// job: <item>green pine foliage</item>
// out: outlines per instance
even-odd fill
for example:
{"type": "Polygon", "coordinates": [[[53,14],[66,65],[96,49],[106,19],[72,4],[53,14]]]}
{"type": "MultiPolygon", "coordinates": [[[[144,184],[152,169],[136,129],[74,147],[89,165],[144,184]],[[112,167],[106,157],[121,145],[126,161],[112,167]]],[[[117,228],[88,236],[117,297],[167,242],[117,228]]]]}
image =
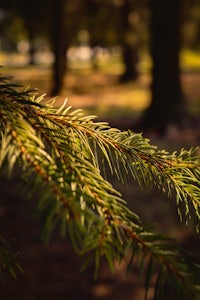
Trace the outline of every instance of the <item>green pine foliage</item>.
{"type": "MultiPolygon", "coordinates": [[[[106,122],[96,122],[94,116],[85,116],[81,110],[74,110],[66,105],[66,100],[58,110],[54,106],[54,99],[44,104],[45,96],[39,96],[34,91],[24,90],[10,78],[0,75],[0,130],[1,134],[0,143],[0,170],[12,175],[15,166],[21,169],[21,181],[32,199],[37,192],[38,209],[46,216],[43,232],[44,237],[48,239],[54,227],[60,225],[62,235],[68,235],[76,251],[81,255],[86,255],[88,264],[90,259],[94,260],[97,274],[102,256],[106,258],[111,269],[114,270],[114,263],[121,260],[129,254],[130,260],[126,269],[130,270],[137,261],[142,275],[145,279],[145,288],[147,293],[151,281],[156,275],[155,292],[155,299],[167,299],[166,293],[170,294],[171,299],[198,299],[200,290],[200,265],[184,250],[179,248],[174,241],[147,228],[136,214],[130,210],[121,196],[106,179],[106,170],[109,169],[111,173],[123,182],[131,175],[141,187],[155,186],[170,197],[175,193],[177,208],[181,221],[187,222],[191,219],[194,223],[198,235],[200,222],[200,157],[195,155],[197,149],[183,150],[171,154],[166,151],[159,150],[140,134],[136,134],[129,130],[123,131],[110,127],[106,122]]],[[[6,244],[0,239],[0,269],[8,268],[13,274],[19,268],[6,244]]]]}

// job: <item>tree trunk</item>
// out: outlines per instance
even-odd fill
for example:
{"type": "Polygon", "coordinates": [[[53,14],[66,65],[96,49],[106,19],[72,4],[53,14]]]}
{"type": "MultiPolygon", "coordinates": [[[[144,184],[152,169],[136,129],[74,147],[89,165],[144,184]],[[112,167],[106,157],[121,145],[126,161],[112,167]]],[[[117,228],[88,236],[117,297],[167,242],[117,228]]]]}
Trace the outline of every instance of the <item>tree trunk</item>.
{"type": "Polygon", "coordinates": [[[51,96],[53,96],[58,95],[61,90],[63,86],[65,73],[66,73],[67,65],[67,61],[66,54],[68,46],[67,39],[67,34],[65,31],[64,19],[65,13],[65,0],[54,0],[53,22],[52,35],[52,39],[53,45],[52,45],[54,56],[53,72],[52,81],[51,96]]]}
{"type": "Polygon", "coordinates": [[[126,82],[131,80],[135,80],[137,79],[139,75],[138,70],[138,63],[139,59],[138,48],[137,35],[134,29],[134,27],[132,23],[131,25],[130,19],[130,15],[132,11],[131,1],[125,1],[122,7],[120,7],[121,25],[121,35],[120,40],[121,38],[122,53],[122,57],[124,65],[124,71],[120,79],[121,82],[126,82]]]}
{"type": "Polygon", "coordinates": [[[123,47],[122,51],[122,56],[125,69],[120,79],[121,82],[126,82],[132,80],[132,81],[137,79],[139,75],[138,68],[138,60],[139,62],[138,53],[138,49],[137,45],[132,45],[124,44],[123,47]]]}
{"type": "Polygon", "coordinates": [[[152,71],[152,82],[151,86],[152,98],[151,103],[144,116],[142,123],[144,129],[156,129],[161,134],[166,132],[169,123],[181,124],[185,114],[185,105],[180,78],[179,55],[181,44],[181,36],[180,32],[181,14],[181,0],[150,0],[152,13],[151,26],[151,39],[152,45],[151,52],[153,64],[152,71]]]}
{"type": "Polygon", "coordinates": [[[35,35],[34,34],[34,29],[33,29],[34,27],[32,23],[31,23],[27,25],[29,38],[29,65],[34,65],[36,64],[35,60],[36,48],[35,50],[34,39],[35,35]]]}

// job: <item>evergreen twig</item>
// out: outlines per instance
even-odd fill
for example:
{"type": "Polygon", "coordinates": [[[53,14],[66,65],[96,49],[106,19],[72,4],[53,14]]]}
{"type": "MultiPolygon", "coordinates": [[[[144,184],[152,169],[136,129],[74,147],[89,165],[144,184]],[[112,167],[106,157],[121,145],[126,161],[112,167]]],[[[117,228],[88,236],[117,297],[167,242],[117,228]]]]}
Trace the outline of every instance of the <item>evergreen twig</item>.
{"type": "Polygon", "coordinates": [[[33,196],[36,191],[40,191],[38,206],[42,211],[46,211],[46,220],[44,234],[47,239],[54,228],[60,221],[63,234],[67,231],[75,248],[80,254],[91,253],[98,269],[101,257],[105,256],[112,270],[116,260],[120,261],[128,252],[132,253],[129,265],[131,267],[135,258],[139,261],[139,266],[142,271],[144,260],[146,265],[145,282],[145,287],[147,291],[153,275],[157,273],[157,280],[155,286],[155,299],[163,299],[166,287],[170,287],[173,299],[194,299],[199,293],[200,285],[198,279],[200,272],[200,265],[192,259],[190,255],[175,245],[170,239],[151,231],[144,226],[138,216],[128,209],[126,203],[121,196],[103,176],[103,167],[108,167],[120,180],[124,181],[127,174],[131,174],[141,186],[156,186],[170,197],[175,192],[178,211],[181,219],[185,218],[186,222],[192,217],[198,233],[200,221],[200,156],[194,156],[196,149],[183,150],[179,153],[170,153],[159,150],[140,134],[136,134],[131,131],[123,131],[110,127],[106,122],[95,122],[95,116],[85,116],[81,110],[73,110],[64,103],[59,109],[54,108],[52,100],[43,105],[44,96],[39,97],[30,90],[20,90],[18,85],[12,83],[11,79],[0,76],[0,115],[1,121],[0,168],[6,168],[11,175],[16,164],[23,170],[23,177],[33,196]]]}

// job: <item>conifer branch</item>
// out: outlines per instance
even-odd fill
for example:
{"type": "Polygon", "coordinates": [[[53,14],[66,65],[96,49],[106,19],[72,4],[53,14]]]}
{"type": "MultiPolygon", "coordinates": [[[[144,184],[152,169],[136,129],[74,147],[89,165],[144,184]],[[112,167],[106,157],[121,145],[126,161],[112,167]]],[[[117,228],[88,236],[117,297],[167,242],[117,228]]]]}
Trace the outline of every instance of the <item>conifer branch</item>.
{"type": "Polygon", "coordinates": [[[179,154],[175,152],[170,154],[166,151],[160,151],[140,134],[136,134],[130,131],[121,131],[115,128],[111,128],[106,122],[94,122],[95,116],[86,116],[79,110],[72,111],[71,107],[66,107],[66,102],[58,109],[54,108],[52,100],[43,105],[44,96],[39,97],[30,90],[19,90],[19,86],[11,82],[9,77],[0,76],[0,115],[1,121],[0,168],[5,168],[11,175],[16,164],[21,168],[26,185],[30,187],[31,196],[34,197],[35,191],[39,191],[38,206],[42,212],[46,211],[46,223],[44,233],[47,239],[55,226],[60,222],[63,235],[67,230],[74,248],[81,254],[91,253],[98,270],[101,256],[105,256],[112,270],[116,260],[120,261],[128,252],[132,252],[129,267],[133,264],[135,256],[140,257],[139,266],[142,271],[145,260],[146,264],[146,291],[154,272],[158,273],[155,288],[155,299],[161,299],[167,285],[170,287],[174,299],[193,299],[199,291],[200,285],[197,278],[200,273],[200,266],[191,260],[191,256],[176,246],[168,239],[145,228],[138,216],[128,209],[126,203],[119,194],[105,178],[103,170],[107,168],[123,182],[130,173],[142,187],[155,185],[170,197],[175,191],[178,212],[181,218],[193,219],[198,231],[200,220],[200,156],[194,156],[195,150],[182,150],[179,154]]]}

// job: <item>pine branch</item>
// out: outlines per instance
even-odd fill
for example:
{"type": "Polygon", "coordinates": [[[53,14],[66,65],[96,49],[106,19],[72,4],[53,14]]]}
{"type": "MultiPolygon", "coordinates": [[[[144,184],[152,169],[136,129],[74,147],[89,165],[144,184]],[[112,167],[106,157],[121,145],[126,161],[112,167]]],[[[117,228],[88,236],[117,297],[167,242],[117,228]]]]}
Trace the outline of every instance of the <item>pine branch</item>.
{"type": "Polygon", "coordinates": [[[55,109],[52,100],[45,105],[42,104],[43,98],[28,90],[20,91],[18,86],[10,82],[10,79],[2,76],[0,80],[0,106],[1,128],[0,168],[5,167],[11,175],[16,164],[21,167],[26,186],[30,186],[30,196],[34,196],[35,191],[40,192],[38,206],[42,212],[46,211],[46,223],[44,235],[48,238],[59,221],[63,235],[67,231],[75,248],[80,254],[91,253],[95,261],[97,270],[102,256],[106,257],[112,270],[115,260],[121,260],[130,250],[132,254],[129,265],[131,266],[135,255],[141,258],[139,266],[141,270],[145,260],[147,266],[146,273],[146,291],[155,270],[157,277],[155,297],[162,299],[165,287],[169,285],[173,291],[174,299],[193,299],[199,288],[198,277],[200,269],[199,265],[192,262],[190,256],[184,251],[175,246],[169,239],[154,233],[144,227],[139,217],[127,208],[126,203],[121,196],[103,176],[103,169],[108,167],[120,180],[124,181],[127,174],[131,174],[142,187],[146,185],[155,185],[170,197],[175,191],[178,210],[181,218],[185,217],[186,221],[194,216],[194,221],[198,231],[199,225],[200,188],[199,184],[200,174],[200,157],[194,156],[194,150],[183,150],[178,154],[159,150],[140,134],[136,134],[130,131],[121,131],[115,128],[111,128],[107,123],[94,121],[95,116],[86,116],[79,110],[74,111],[64,103],[59,109],[55,109]]]}

